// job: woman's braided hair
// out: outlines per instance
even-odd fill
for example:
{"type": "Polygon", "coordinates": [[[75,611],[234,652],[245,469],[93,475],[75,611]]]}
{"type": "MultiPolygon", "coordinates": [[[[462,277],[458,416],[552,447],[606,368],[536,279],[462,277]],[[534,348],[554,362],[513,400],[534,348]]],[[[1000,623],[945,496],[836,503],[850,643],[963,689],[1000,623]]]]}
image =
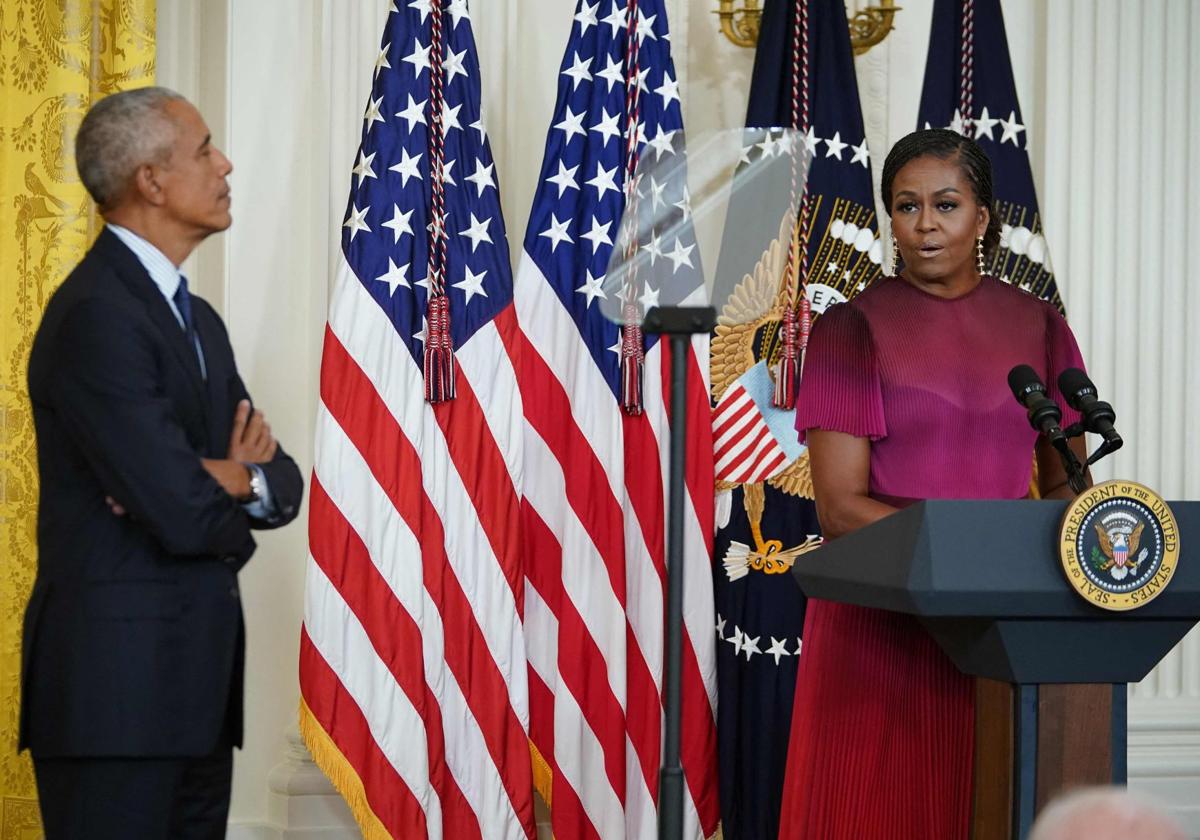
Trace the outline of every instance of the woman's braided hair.
{"type": "Polygon", "coordinates": [[[957,162],[971,186],[977,203],[989,210],[989,220],[984,236],[984,251],[989,257],[1000,243],[1001,224],[994,201],[993,184],[993,172],[990,160],[979,144],[972,139],[947,129],[926,129],[911,133],[897,141],[890,151],[885,161],[882,174],[882,193],[885,209],[890,218],[892,211],[892,190],[895,177],[901,168],[912,160],[926,156],[957,162]]]}

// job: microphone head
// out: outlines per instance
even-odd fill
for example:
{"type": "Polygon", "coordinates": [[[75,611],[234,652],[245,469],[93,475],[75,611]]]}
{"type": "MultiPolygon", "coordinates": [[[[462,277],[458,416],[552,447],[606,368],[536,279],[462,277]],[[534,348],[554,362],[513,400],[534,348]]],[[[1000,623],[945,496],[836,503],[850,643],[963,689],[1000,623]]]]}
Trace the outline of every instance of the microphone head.
{"type": "Polygon", "coordinates": [[[1084,371],[1077,368],[1066,368],[1058,375],[1058,384],[1060,392],[1071,407],[1077,410],[1081,410],[1081,398],[1089,395],[1093,397],[1097,395],[1096,387],[1084,371]]]}
{"type": "Polygon", "coordinates": [[[1034,369],[1028,365],[1021,364],[1012,368],[1008,375],[1008,384],[1017,401],[1024,405],[1029,395],[1035,393],[1045,393],[1045,386],[1034,369]]]}

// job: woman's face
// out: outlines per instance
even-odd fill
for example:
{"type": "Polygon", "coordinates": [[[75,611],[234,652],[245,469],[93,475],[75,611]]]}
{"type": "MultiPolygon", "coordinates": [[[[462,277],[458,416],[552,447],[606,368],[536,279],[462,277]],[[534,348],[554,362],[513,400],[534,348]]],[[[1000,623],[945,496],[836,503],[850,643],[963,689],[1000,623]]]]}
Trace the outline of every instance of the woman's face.
{"type": "Polygon", "coordinates": [[[891,216],[893,233],[898,241],[905,268],[914,279],[936,281],[974,270],[976,262],[976,241],[987,229],[989,211],[977,203],[973,190],[960,164],[954,158],[942,160],[932,155],[912,159],[898,171],[893,182],[891,216]]]}

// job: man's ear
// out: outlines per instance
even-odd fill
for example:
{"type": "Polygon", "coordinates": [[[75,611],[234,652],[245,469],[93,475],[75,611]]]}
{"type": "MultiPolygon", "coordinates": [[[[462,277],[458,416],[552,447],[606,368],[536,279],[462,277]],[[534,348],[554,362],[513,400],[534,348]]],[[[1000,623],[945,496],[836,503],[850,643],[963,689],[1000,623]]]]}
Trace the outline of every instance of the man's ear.
{"type": "Polygon", "coordinates": [[[134,176],[132,187],[146,203],[156,206],[161,206],[166,199],[159,181],[159,169],[151,164],[142,164],[137,169],[134,176]]]}

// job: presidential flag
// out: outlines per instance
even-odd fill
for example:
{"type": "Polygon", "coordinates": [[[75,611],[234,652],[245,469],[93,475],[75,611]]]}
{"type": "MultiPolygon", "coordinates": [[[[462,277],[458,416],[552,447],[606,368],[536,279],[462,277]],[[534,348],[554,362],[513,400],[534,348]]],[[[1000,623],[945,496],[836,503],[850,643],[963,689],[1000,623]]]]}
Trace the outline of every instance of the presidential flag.
{"type": "Polygon", "coordinates": [[[727,840],[773,840],[777,836],[787,743],[798,659],[801,654],[805,599],[789,572],[796,556],[820,543],[806,448],[797,443],[794,408],[780,407],[772,397],[771,377],[778,378],[785,325],[787,262],[793,260],[792,275],[801,274],[814,318],[830,305],[851,298],[880,277],[884,250],[878,235],[871,176],[871,153],[866,142],[844,5],[836,0],[767,0],[753,74],[747,122],[748,126],[797,126],[799,143],[760,141],[760,132],[749,132],[745,160],[756,164],[763,156],[797,154],[810,158],[806,188],[808,214],[802,214],[798,241],[808,264],[788,255],[795,216],[788,178],[775,179],[731,203],[722,246],[719,277],[740,276],[736,289],[717,305],[721,317],[711,345],[719,529],[715,550],[719,690],[718,725],[722,825],[727,840]],[[765,207],[776,239],[764,250],[759,229],[738,221],[762,216],[765,207]],[[760,257],[748,266],[744,257],[752,251],[760,257]]]}
{"type": "Polygon", "coordinates": [[[1002,226],[1000,247],[985,264],[985,271],[1050,302],[1063,311],[1042,226],[1028,152],[1029,134],[1021,114],[1006,36],[1000,0],[935,0],[931,33],[917,127],[946,127],[976,139],[987,153],[993,165],[995,198],[1002,226]]]}
{"type": "Polygon", "coordinates": [[[522,461],[521,406],[516,384],[518,346],[509,258],[494,163],[481,113],[479,64],[466,0],[397,0],[390,10],[377,59],[341,234],[341,256],[323,349],[311,502],[305,608],[300,651],[301,730],[316,761],[344,795],[367,838],[533,838],[534,827],[528,730],[528,693],[521,619],[524,583],[518,538],[522,461]]]}
{"type": "Polygon", "coordinates": [[[658,177],[682,154],[680,95],[671,55],[664,0],[583,0],[577,5],[558,78],[558,95],[516,279],[516,305],[525,342],[518,374],[526,427],[522,516],[526,554],[525,627],[529,663],[530,727],[536,785],[551,808],[553,834],[561,838],[654,838],[663,726],[666,477],[671,419],[678,411],[689,414],[684,569],[684,622],[682,762],[686,778],[685,827],[688,837],[708,836],[716,829],[714,640],[711,630],[712,445],[707,421],[707,335],[694,340],[689,359],[689,404],[669,405],[667,343],[636,329],[641,313],[659,302],[702,301],[699,254],[691,227],[689,197],[682,179],[658,177]],[[618,324],[609,319],[618,291],[604,281],[617,244],[619,260],[639,247],[647,267],[620,291],[640,316],[618,324]],[[622,242],[622,213],[633,203],[656,220],[643,240],[622,242]]]}

